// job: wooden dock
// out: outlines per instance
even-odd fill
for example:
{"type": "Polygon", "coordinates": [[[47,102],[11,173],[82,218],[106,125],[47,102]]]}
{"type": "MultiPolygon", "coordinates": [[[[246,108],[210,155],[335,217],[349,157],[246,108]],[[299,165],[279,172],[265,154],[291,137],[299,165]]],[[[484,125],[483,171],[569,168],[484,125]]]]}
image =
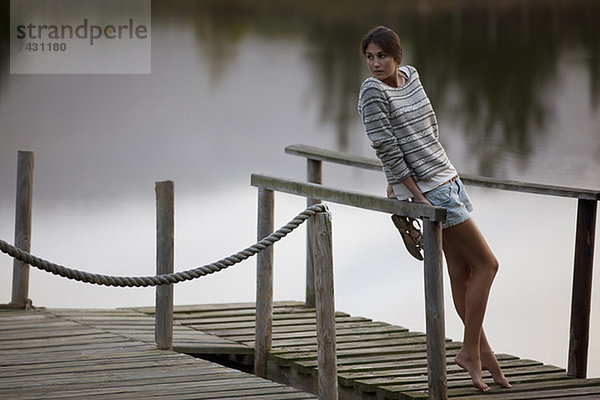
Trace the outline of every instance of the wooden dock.
{"type": "MultiPolygon", "coordinates": [[[[410,331],[405,328],[336,312],[336,332],[338,365],[339,399],[427,399],[427,359],[424,334],[410,331]]],[[[449,398],[455,399],[600,399],[600,379],[570,379],[563,368],[506,354],[499,354],[498,359],[506,375],[512,382],[513,388],[507,391],[492,383],[489,373],[484,373],[484,377],[492,388],[492,392],[483,394],[473,388],[468,374],[454,364],[453,358],[462,343],[447,340],[449,398]]],[[[270,353],[268,375],[270,379],[317,393],[317,356],[315,326],[315,310],[306,308],[299,302],[276,302],[274,308],[273,331],[273,349],[270,353]]],[[[255,325],[255,303],[241,304],[176,306],[174,316],[177,325],[181,325],[205,332],[251,348],[254,343],[255,325]]],[[[195,348],[192,344],[187,350],[191,353],[203,353],[202,346],[195,348]]],[[[140,312],[151,314],[155,311],[151,307],[134,309],[140,312]]]]}
{"type": "MultiPolygon", "coordinates": [[[[193,354],[251,370],[255,328],[255,303],[175,306],[174,351],[155,350],[153,307],[111,310],[54,309],[32,311],[0,310],[0,399],[96,398],[101,399],[123,398],[128,399],[162,398],[183,399],[314,399],[317,392],[317,354],[315,332],[315,310],[307,308],[301,302],[276,302],[274,309],[273,348],[270,355],[267,380],[188,355],[193,354]]],[[[425,335],[405,328],[336,312],[336,332],[340,399],[427,399],[427,379],[425,335]]],[[[497,355],[502,366],[514,389],[506,390],[492,384],[492,393],[481,394],[472,387],[469,376],[451,361],[460,346],[459,342],[447,341],[449,397],[455,399],[600,399],[600,379],[571,379],[562,368],[505,354],[497,355]]],[[[489,374],[483,377],[491,382],[489,374]]]]}
{"type": "MultiPolygon", "coordinates": [[[[0,310],[0,399],[231,399],[317,399],[314,395],[207,361],[173,351],[157,350],[153,343],[154,319],[142,313],[123,310],[44,310],[34,311],[0,310]]],[[[178,326],[175,331],[180,344],[193,343],[217,351],[245,351],[245,347],[214,336],[183,326],[178,326]]]]}

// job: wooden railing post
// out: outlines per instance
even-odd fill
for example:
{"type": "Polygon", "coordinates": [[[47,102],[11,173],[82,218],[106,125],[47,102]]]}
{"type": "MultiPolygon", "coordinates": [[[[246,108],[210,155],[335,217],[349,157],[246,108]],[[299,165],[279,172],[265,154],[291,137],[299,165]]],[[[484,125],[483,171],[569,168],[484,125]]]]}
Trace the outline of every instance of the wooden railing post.
{"type": "MultiPolygon", "coordinates": [[[[271,246],[257,255],[257,273],[256,306],[255,344],[254,359],[254,372],[256,376],[267,378],[267,370],[268,352],[271,348],[272,344],[273,300],[273,247],[271,246]]],[[[272,233],[274,229],[274,192],[268,189],[258,188],[258,205],[257,238],[260,240],[272,233]]]]}
{"type": "MultiPolygon", "coordinates": [[[[314,221],[311,217],[307,222],[307,246],[306,269],[306,287],[305,306],[309,308],[315,308],[314,270],[313,261],[314,256],[312,246],[312,239],[314,227],[314,221]]],[[[307,181],[313,183],[322,184],[322,161],[318,160],[309,159],[307,161],[307,181]]],[[[320,200],[312,198],[307,198],[307,207],[320,203],[320,200]]]]}
{"type": "Polygon", "coordinates": [[[596,217],[597,213],[597,201],[579,199],[578,204],[575,252],[571,311],[570,342],[569,346],[568,375],[577,378],[586,378],[589,340],[593,265],[596,217]]]}
{"type": "MultiPolygon", "coordinates": [[[[18,151],[16,209],[15,224],[15,247],[30,252],[31,240],[32,205],[33,187],[34,153],[25,151],[18,151]]],[[[21,308],[27,308],[32,305],[29,296],[29,265],[21,261],[15,259],[13,265],[12,299],[10,305],[21,308]]]]}
{"type": "Polygon", "coordinates": [[[316,316],[318,359],[318,395],[321,400],[338,400],[335,316],[334,290],[332,247],[332,238],[331,217],[329,212],[321,212],[310,218],[315,220],[312,241],[314,251],[316,316]]]}
{"type": "MultiPolygon", "coordinates": [[[[156,200],[156,219],[157,233],[156,256],[156,275],[174,273],[174,185],[172,181],[165,181],[163,182],[157,182],[155,186],[156,200]]],[[[155,338],[158,349],[165,350],[172,349],[173,341],[173,284],[167,285],[160,285],[156,287],[155,326],[155,338]]]]}
{"type": "MultiPolygon", "coordinates": [[[[442,269],[442,232],[441,223],[446,217],[447,212],[444,208],[389,199],[358,192],[328,187],[318,184],[291,180],[256,174],[251,175],[251,185],[259,188],[259,215],[261,211],[263,193],[276,190],[280,192],[314,198],[364,209],[424,219],[425,265],[425,294],[427,325],[427,343],[430,399],[447,399],[445,333],[442,269]]],[[[335,318],[333,288],[333,266],[331,248],[331,223],[328,212],[316,217],[312,240],[315,274],[315,299],[317,315],[318,370],[320,382],[319,396],[323,399],[336,399],[337,389],[335,339],[335,318]]],[[[262,323],[270,328],[261,336],[259,325],[259,297],[261,293],[267,297],[269,306],[272,306],[272,272],[270,272],[268,289],[258,289],[257,298],[257,328],[255,340],[255,374],[261,364],[256,362],[264,351],[265,359],[267,350],[259,351],[260,342],[268,339],[268,349],[271,344],[271,334],[272,314],[267,322],[262,323]]],[[[264,234],[259,229],[259,238],[272,231],[272,219],[264,234]]],[[[259,217],[259,225],[264,224],[263,217],[259,217]]],[[[259,288],[266,285],[258,283],[259,288]]],[[[268,215],[273,212],[270,207],[268,215]]]]}
{"type": "Polygon", "coordinates": [[[424,273],[426,320],[426,335],[428,362],[428,378],[429,398],[434,400],[447,399],[447,381],[445,335],[443,280],[442,241],[442,233],[441,222],[423,219],[424,237],[424,273]]]}

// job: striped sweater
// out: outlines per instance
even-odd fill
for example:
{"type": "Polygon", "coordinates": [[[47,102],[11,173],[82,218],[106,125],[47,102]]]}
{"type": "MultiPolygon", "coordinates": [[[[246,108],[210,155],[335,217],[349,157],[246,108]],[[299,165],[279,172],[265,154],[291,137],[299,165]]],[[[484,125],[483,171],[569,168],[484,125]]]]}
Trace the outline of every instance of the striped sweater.
{"type": "Polygon", "coordinates": [[[417,70],[411,66],[404,66],[400,68],[408,77],[406,84],[398,88],[392,87],[373,77],[366,79],[360,89],[358,107],[367,135],[370,140],[378,158],[381,160],[387,181],[391,185],[400,183],[409,177],[418,182],[432,177],[452,165],[438,139],[438,126],[435,114],[428,98],[421,84],[417,70]]]}

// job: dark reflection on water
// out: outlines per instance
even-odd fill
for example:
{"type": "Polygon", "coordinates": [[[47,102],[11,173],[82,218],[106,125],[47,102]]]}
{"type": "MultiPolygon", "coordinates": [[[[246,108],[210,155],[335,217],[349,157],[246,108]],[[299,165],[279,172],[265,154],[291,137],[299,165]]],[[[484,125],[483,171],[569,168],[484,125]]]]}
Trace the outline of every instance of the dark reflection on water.
{"type": "Polygon", "coordinates": [[[302,39],[307,41],[312,49],[309,58],[323,121],[334,125],[339,149],[348,149],[350,127],[354,121],[356,110],[356,89],[366,75],[358,51],[358,42],[366,30],[377,24],[385,24],[398,31],[411,56],[411,63],[417,66],[434,105],[443,113],[450,113],[462,129],[471,150],[479,160],[479,175],[494,176],[496,167],[506,153],[516,154],[525,163],[538,141],[542,138],[556,111],[549,102],[548,90],[557,83],[557,66],[562,57],[569,53],[579,57],[589,71],[592,86],[590,103],[597,111],[600,94],[600,4],[587,1],[487,2],[483,5],[469,2],[453,4],[435,1],[426,3],[375,1],[369,3],[354,1],[302,2],[280,1],[218,1],[193,2],[153,2],[153,15],[157,23],[185,14],[193,24],[198,36],[199,46],[216,77],[235,51],[235,43],[250,33],[280,40],[302,39]]]}
{"type": "MultiPolygon", "coordinates": [[[[590,1],[526,1],[456,2],[434,1],[424,2],[354,1],[228,0],[184,1],[152,1],[153,27],[192,28],[197,39],[197,52],[206,63],[214,84],[231,68],[241,68],[234,63],[239,43],[250,35],[258,35],[266,40],[299,41],[308,44],[307,63],[312,70],[313,91],[319,104],[321,120],[334,127],[337,147],[343,150],[349,149],[350,131],[355,122],[357,90],[366,73],[358,52],[358,44],[363,33],[373,25],[384,24],[398,31],[407,49],[411,63],[418,67],[432,101],[439,113],[449,116],[464,135],[471,153],[478,159],[478,174],[492,176],[505,154],[514,154],[525,164],[536,145],[544,136],[556,113],[549,92],[558,80],[557,70],[560,60],[566,56],[577,57],[589,72],[591,86],[589,102],[597,112],[600,96],[600,3],[590,1]]],[[[2,34],[0,67],[2,75],[7,75],[9,65],[7,35],[9,1],[1,0],[2,10],[0,30],[2,34]]]]}
{"type": "MultiPolygon", "coordinates": [[[[546,130],[548,124],[552,124],[554,112],[549,103],[549,90],[558,83],[557,64],[565,53],[575,50],[587,54],[589,73],[596,86],[600,70],[597,63],[600,28],[594,15],[599,16],[600,8],[596,5],[562,7],[552,3],[533,6],[523,4],[504,10],[491,6],[486,10],[457,10],[416,21],[415,28],[409,31],[415,41],[415,60],[422,68],[430,95],[444,108],[452,107],[461,111],[456,113],[473,148],[479,148],[480,174],[493,176],[499,153],[507,152],[519,154],[525,160],[546,130]],[[443,100],[443,93],[449,90],[452,84],[457,86],[456,98],[450,99],[454,106],[443,100]]],[[[592,90],[592,102],[597,109],[598,94],[592,90]]]]}

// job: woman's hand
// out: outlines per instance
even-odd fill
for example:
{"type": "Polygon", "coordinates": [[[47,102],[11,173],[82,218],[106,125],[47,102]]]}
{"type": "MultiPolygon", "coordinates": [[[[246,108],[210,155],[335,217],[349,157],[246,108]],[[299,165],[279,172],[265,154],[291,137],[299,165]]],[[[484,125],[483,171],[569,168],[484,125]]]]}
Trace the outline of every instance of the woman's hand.
{"type": "Polygon", "coordinates": [[[392,186],[390,185],[387,186],[386,194],[388,198],[392,199],[396,199],[396,195],[395,194],[392,186]]]}
{"type": "Polygon", "coordinates": [[[422,204],[432,205],[432,203],[428,200],[427,199],[422,193],[420,197],[419,195],[419,198],[415,197],[414,200],[415,203],[422,204]]]}
{"type": "Polygon", "coordinates": [[[432,205],[425,197],[421,191],[419,187],[412,177],[408,177],[403,181],[402,182],[413,195],[413,202],[420,204],[423,204],[432,205]]]}

